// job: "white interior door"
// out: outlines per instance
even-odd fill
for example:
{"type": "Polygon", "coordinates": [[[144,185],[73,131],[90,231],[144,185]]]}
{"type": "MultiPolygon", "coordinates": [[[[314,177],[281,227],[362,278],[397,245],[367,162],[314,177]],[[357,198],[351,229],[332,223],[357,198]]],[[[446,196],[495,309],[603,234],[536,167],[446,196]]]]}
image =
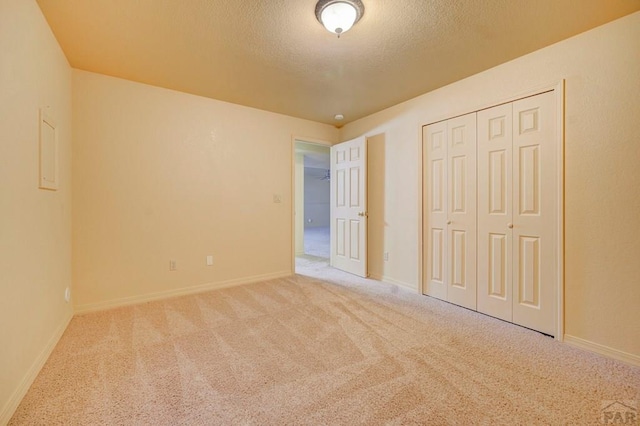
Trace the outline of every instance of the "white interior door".
{"type": "Polygon", "coordinates": [[[476,112],[451,119],[447,121],[448,140],[447,157],[448,161],[447,172],[447,191],[448,209],[447,232],[447,274],[448,290],[447,300],[455,304],[476,310],[476,222],[477,218],[476,213],[477,206],[476,193],[477,189],[476,180],[476,112]]]}
{"type": "Polygon", "coordinates": [[[423,187],[424,212],[423,219],[424,263],[426,267],[425,280],[423,288],[424,294],[447,301],[446,261],[447,257],[447,162],[447,121],[427,125],[423,129],[423,162],[424,166],[423,187]]]}
{"type": "Polygon", "coordinates": [[[555,108],[555,97],[553,91],[541,94],[513,102],[513,121],[514,125],[513,140],[513,188],[514,192],[513,213],[513,291],[513,322],[551,335],[555,334],[557,305],[558,237],[558,194],[557,179],[559,168],[556,154],[558,141],[555,108]]]}
{"type": "Polygon", "coordinates": [[[331,266],[363,277],[367,277],[367,199],[366,195],[367,172],[366,139],[363,137],[331,146],[331,175],[330,206],[331,223],[330,230],[331,252],[331,266]]]}
{"type": "Polygon", "coordinates": [[[512,189],[513,177],[512,146],[513,142],[512,125],[512,104],[508,103],[478,112],[477,118],[478,122],[478,162],[478,215],[477,286],[477,311],[508,321],[512,321],[512,302],[513,298],[512,285],[512,206],[513,202],[512,189]]]}

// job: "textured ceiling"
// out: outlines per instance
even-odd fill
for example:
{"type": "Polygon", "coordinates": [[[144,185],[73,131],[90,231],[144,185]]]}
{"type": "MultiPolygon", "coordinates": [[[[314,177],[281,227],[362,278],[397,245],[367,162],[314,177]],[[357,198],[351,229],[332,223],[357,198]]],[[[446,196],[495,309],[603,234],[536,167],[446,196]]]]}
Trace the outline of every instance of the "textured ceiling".
{"type": "Polygon", "coordinates": [[[362,20],[339,39],[324,29],[314,16],[315,0],[37,0],[71,65],[77,68],[330,124],[341,125],[497,65],[640,9],[640,0],[363,0],[366,9],[362,20]],[[339,122],[333,118],[336,113],[344,114],[346,120],[339,122]]]}

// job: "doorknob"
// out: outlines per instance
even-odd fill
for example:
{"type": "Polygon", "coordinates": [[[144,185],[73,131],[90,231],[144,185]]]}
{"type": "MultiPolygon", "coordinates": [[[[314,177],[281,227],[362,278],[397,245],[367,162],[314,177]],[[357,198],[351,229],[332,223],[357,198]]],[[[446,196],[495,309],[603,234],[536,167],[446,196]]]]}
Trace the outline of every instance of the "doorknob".
{"type": "Polygon", "coordinates": [[[359,216],[363,217],[368,216],[366,212],[359,212],[358,215],[359,216]]]}
{"type": "Polygon", "coordinates": [[[509,224],[507,225],[509,229],[511,229],[515,226],[511,223],[507,223],[509,224]]]}
{"type": "Polygon", "coordinates": [[[452,223],[451,219],[450,221],[449,219],[447,222],[447,225],[451,225],[452,223]]]}

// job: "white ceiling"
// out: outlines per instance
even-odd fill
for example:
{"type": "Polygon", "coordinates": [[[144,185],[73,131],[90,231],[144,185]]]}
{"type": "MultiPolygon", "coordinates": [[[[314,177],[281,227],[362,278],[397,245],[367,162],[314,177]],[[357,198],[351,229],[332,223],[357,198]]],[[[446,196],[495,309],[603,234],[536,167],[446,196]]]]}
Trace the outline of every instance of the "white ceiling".
{"type": "Polygon", "coordinates": [[[339,39],[325,30],[314,16],[316,0],[37,0],[71,65],[77,68],[339,126],[556,42],[640,9],[640,0],[364,0],[365,12],[361,21],[339,39]],[[344,114],[346,120],[339,122],[333,118],[336,113],[344,114]]]}

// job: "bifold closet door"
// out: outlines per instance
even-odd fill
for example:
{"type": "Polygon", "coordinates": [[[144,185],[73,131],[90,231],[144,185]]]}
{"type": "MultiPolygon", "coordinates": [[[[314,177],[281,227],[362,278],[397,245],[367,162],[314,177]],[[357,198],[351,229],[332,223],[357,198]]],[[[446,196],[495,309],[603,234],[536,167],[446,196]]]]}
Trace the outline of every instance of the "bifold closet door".
{"type": "Polygon", "coordinates": [[[513,249],[513,322],[551,335],[555,335],[557,304],[558,272],[558,230],[559,226],[558,209],[558,179],[559,167],[557,154],[559,139],[557,132],[558,125],[555,110],[555,96],[553,91],[541,94],[513,102],[513,249]]]}
{"type": "Polygon", "coordinates": [[[558,172],[556,123],[553,91],[478,112],[478,311],[499,318],[549,334],[555,334],[557,293],[557,269],[558,189],[556,185],[558,172]]]}
{"type": "Polygon", "coordinates": [[[512,321],[513,310],[512,271],[512,249],[513,161],[512,104],[509,103],[478,112],[478,149],[478,236],[477,311],[508,321],[512,321]]]}
{"type": "Polygon", "coordinates": [[[475,310],[477,297],[476,291],[476,194],[477,190],[476,179],[476,112],[459,117],[447,121],[448,138],[447,157],[448,161],[447,180],[448,213],[447,228],[447,263],[448,301],[467,308],[475,310]]]}
{"type": "Polygon", "coordinates": [[[476,120],[477,114],[473,113],[427,126],[423,130],[423,151],[425,168],[424,183],[424,194],[425,204],[424,227],[426,238],[425,263],[426,264],[425,289],[426,294],[472,309],[476,309],[476,120]]]}
{"type": "Polygon", "coordinates": [[[425,294],[447,301],[446,260],[448,251],[446,234],[447,224],[447,123],[444,121],[423,127],[423,162],[424,166],[423,187],[424,213],[423,218],[424,264],[426,268],[424,288],[425,294]]]}
{"type": "Polygon", "coordinates": [[[425,243],[425,293],[486,314],[552,335],[556,333],[558,288],[559,179],[559,136],[554,92],[551,91],[427,126],[423,135],[425,210],[423,226],[425,243]]]}

